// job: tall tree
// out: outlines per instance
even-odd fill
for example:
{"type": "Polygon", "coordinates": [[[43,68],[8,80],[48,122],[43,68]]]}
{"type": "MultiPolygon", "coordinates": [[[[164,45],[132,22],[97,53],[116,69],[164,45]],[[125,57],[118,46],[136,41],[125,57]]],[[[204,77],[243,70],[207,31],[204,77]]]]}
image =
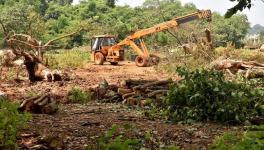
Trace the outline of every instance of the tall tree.
{"type": "Polygon", "coordinates": [[[116,5],[116,0],[106,0],[107,7],[108,6],[114,8],[116,5]]]}
{"type": "Polygon", "coordinates": [[[250,25],[248,19],[246,15],[236,15],[228,19],[226,19],[219,14],[215,13],[214,12],[213,18],[213,22],[212,22],[214,37],[215,38],[216,46],[225,46],[229,43],[231,43],[235,45],[236,47],[240,47],[243,46],[243,42],[242,41],[245,37],[250,27],[250,25]]]}

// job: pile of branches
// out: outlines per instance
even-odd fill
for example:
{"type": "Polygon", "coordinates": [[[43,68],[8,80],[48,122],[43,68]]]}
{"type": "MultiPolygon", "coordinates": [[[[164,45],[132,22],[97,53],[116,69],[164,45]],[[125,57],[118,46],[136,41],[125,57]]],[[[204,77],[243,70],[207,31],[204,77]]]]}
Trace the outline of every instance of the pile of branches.
{"type": "Polygon", "coordinates": [[[156,100],[167,95],[170,85],[174,82],[171,80],[152,81],[148,80],[134,80],[130,79],[122,82],[120,86],[113,85],[109,85],[106,81],[102,82],[99,86],[91,90],[93,97],[93,99],[99,100],[101,102],[122,102],[131,106],[136,105],[142,106],[142,107],[146,105],[147,101],[151,99],[155,99],[156,100]]]}
{"type": "Polygon", "coordinates": [[[217,70],[221,70],[228,74],[228,75],[233,76],[239,74],[240,74],[249,79],[256,78],[263,78],[264,76],[264,64],[252,61],[241,61],[226,59],[222,60],[217,60],[212,63],[212,67],[217,70]]]}
{"type": "Polygon", "coordinates": [[[51,94],[42,94],[44,95],[40,95],[26,99],[22,102],[18,110],[22,112],[28,112],[38,114],[53,114],[57,112],[58,110],[58,105],[54,98],[53,98],[51,94]]]}

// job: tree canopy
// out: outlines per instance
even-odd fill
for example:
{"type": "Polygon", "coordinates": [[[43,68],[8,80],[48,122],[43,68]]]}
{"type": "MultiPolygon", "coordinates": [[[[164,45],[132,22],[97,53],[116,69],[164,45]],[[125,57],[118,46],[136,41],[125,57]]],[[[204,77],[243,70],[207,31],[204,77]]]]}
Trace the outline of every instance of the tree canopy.
{"type": "MultiPolygon", "coordinates": [[[[37,38],[45,42],[54,37],[77,30],[79,28],[84,28],[85,30],[69,39],[65,39],[58,45],[69,47],[78,46],[88,44],[92,35],[103,34],[112,34],[117,36],[119,40],[121,40],[131,33],[139,29],[147,28],[159,23],[190,13],[197,11],[195,4],[187,4],[183,5],[179,0],[162,0],[158,1],[154,0],[145,0],[143,6],[134,8],[127,6],[116,6],[116,0],[83,0],[77,5],[72,5],[73,0],[41,0],[37,1],[33,0],[12,0],[6,1],[0,0],[0,21],[8,32],[25,33],[37,38]]],[[[249,27],[249,23],[246,16],[242,15],[236,15],[228,19],[224,19],[224,17],[215,13],[213,16],[213,21],[209,23],[199,21],[195,21],[182,26],[178,29],[171,29],[170,32],[162,32],[146,38],[146,40],[151,46],[160,45],[178,45],[189,41],[190,34],[195,33],[198,37],[205,30],[203,29],[210,27],[215,37],[215,42],[217,46],[225,46],[229,41],[240,46],[241,44],[241,39],[244,38],[249,27]]],[[[0,35],[0,40],[3,35],[3,31],[0,35]]],[[[0,42],[2,48],[4,42],[0,42]]]]}

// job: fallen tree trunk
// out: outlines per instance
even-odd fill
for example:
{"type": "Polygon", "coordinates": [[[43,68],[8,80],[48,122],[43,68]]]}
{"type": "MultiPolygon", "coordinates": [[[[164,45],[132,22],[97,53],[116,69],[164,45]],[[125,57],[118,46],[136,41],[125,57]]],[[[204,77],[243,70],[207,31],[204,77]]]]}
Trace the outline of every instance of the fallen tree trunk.
{"type": "Polygon", "coordinates": [[[24,64],[25,64],[27,72],[28,72],[29,78],[29,80],[32,82],[41,81],[45,80],[43,81],[62,81],[62,77],[63,78],[61,73],[57,71],[51,71],[46,67],[43,64],[40,59],[28,53],[26,53],[24,52],[23,54],[25,58],[24,64]]]}
{"type": "Polygon", "coordinates": [[[49,41],[45,44],[29,35],[23,34],[9,34],[9,31],[7,31],[3,23],[1,21],[0,24],[4,30],[5,40],[7,44],[11,49],[14,55],[15,55],[13,60],[12,58],[12,61],[18,58],[23,57],[24,57],[24,64],[28,73],[29,77],[29,81],[33,82],[46,80],[44,81],[61,81],[62,79],[62,75],[57,71],[51,71],[46,67],[42,61],[44,53],[50,46],[51,48],[51,44],[58,40],[71,36],[82,30],[82,29],[79,30],[75,32],[64,35],[49,41]]]}
{"type": "Polygon", "coordinates": [[[257,62],[251,61],[247,62],[245,61],[240,61],[230,60],[224,59],[226,60],[218,60],[212,63],[212,67],[217,70],[220,70],[225,71],[230,75],[232,76],[237,74],[241,74],[245,77],[249,79],[254,78],[263,78],[264,76],[264,64],[259,63],[257,62]]]}
{"type": "Polygon", "coordinates": [[[241,71],[240,73],[244,74],[247,79],[259,78],[263,78],[264,76],[264,69],[250,69],[246,71],[241,71]]]}
{"type": "Polygon", "coordinates": [[[133,87],[144,84],[151,82],[154,82],[154,80],[137,80],[129,79],[122,82],[122,87],[132,88],[133,87]]]}
{"type": "Polygon", "coordinates": [[[147,90],[145,89],[152,86],[167,85],[171,83],[173,82],[170,80],[165,80],[163,81],[158,81],[147,83],[143,85],[136,86],[132,89],[135,91],[142,91],[147,90]]]}

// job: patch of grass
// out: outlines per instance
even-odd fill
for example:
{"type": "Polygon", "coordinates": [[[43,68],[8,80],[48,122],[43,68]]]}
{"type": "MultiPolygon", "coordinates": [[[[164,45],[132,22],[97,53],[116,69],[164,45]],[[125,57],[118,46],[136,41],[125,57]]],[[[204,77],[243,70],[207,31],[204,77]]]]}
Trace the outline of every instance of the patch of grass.
{"type": "MultiPolygon", "coordinates": [[[[139,140],[127,139],[125,139],[121,136],[123,135],[115,135],[117,132],[118,126],[114,125],[113,125],[111,129],[106,132],[106,134],[99,138],[97,142],[96,149],[101,150],[133,150],[137,148],[135,147],[140,148],[138,147],[140,143],[139,140]]],[[[90,147],[89,145],[88,150],[92,150],[93,149],[91,145],[90,147]]]]}
{"type": "Polygon", "coordinates": [[[238,60],[249,61],[255,61],[260,63],[264,63],[264,53],[259,51],[247,49],[235,49],[227,47],[220,47],[215,49],[216,54],[218,57],[222,56],[226,58],[238,60]]]}
{"type": "Polygon", "coordinates": [[[75,103],[85,104],[89,102],[90,100],[91,102],[91,93],[83,90],[81,88],[77,87],[73,87],[69,92],[68,95],[68,99],[69,97],[70,102],[75,103]]]}
{"type": "Polygon", "coordinates": [[[186,55],[183,50],[179,49],[174,50],[173,53],[170,54],[155,68],[159,70],[168,72],[173,73],[177,67],[185,67],[189,69],[190,70],[195,70],[198,68],[206,68],[210,67],[210,63],[220,57],[238,60],[249,61],[255,61],[260,63],[264,63],[264,53],[255,50],[243,49],[235,49],[235,48],[231,46],[225,47],[219,47],[214,50],[209,51],[204,49],[200,46],[198,44],[198,46],[195,51],[194,51],[190,54],[186,55]]]}
{"type": "Polygon", "coordinates": [[[113,125],[110,130],[109,130],[102,136],[97,139],[97,143],[93,146],[91,145],[87,147],[87,150],[128,150],[147,149],[151,149],[170,150],[179,150],[179,147],[175,146],[167,146],[163,144],[160,143],[159,140],[155,139],[152,133],[148,132],[144,135],[139,135],[138,130],[136,127],[130,124],[126,124],[128,125],[121,126],[113,125]],[[127,137],[130,136],[130,138],[127,137]]]}
{"type": "Polygon", "coordinates": [[[54,69],[69,68],[77,68],[84,67],[84,66],[90,59],[90,52],[82,49],[76,48],[75,49],[69,50],[61,50],[56,52],[58,53],[50,52],[46,54],[46,55],[49,67],[54,69]]]}
{"type": "Polygon", "coordinates": [[[0,149],[16,149],[17,147],[17,143],[16,145],[18,131],[26,126],[26,122],[32,117],[28,114],[22,114],[17,111],[18,105],[10,103],[5,99],[1,98],[0,99],[0,149]]]}
{"type": "Polygon", "coordinates": [[[35,91],[28,91],[26,94],[27,97],[35,97],[39,95],[40,94],[35,91]]]}
{"type": "Polygon", "coordinates": [[[227,150],[225,149],[234,150],[262,150],[264,147],[264,125],[260,126],[254,126],[249,128],[248,131],[247,131],[243,133],[236,132],[226,133],[222,136],[217,138],[213,143],[210,149],[213,150],[227,150]]]}
{"type": "Polygon", "coordinates": [[[170,73],[174,73],[177,67],[185,67],[189,69],[190,70],[194,70],[198,68],[206,68],[215,58],[215,54],[211,51],[206,50],[201,46],[198,45],[196,48],[197,49],[193,51],[192,54],[185,54],[183,50],[181,49],[176,49],[165,58],[167,59],[163,59],[156,68],[158,70],[165,71],[170,73]]]}

